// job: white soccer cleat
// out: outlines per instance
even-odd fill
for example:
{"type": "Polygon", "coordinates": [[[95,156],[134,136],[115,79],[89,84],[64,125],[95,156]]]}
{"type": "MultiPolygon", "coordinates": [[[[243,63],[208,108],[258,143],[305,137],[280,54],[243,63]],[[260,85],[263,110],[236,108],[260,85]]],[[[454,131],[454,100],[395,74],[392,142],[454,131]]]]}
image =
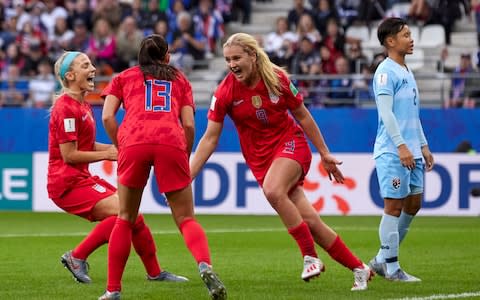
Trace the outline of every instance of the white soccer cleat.
{"type": "Polygon", "coordinates": [[[392,281],[409,282],[421,282],[421,279],[407,273],[401,269],[397,269],[393,274],[386,274],[385,278],[388,280],[392,281]]]}
{"type": "Polygon", "coordinates": [[[319,276],[321,272],[325,269],[324,265],[319,258],[314,257],[306,255],[305,257],[304,255],[304,267],[301,276],[302,279],[307,282],[311,279],[319,276]]]}
{"type": "Polygon", "coordinates": [[[354,277],[354,283],[352,289],[351,287],[351,291],[359,291],[366,290],[368,286],[368,283],[374,275],[374,273],[367,265],[363,264],[364,265],[360,268],[361,267],[353,269],[354,277]]]}

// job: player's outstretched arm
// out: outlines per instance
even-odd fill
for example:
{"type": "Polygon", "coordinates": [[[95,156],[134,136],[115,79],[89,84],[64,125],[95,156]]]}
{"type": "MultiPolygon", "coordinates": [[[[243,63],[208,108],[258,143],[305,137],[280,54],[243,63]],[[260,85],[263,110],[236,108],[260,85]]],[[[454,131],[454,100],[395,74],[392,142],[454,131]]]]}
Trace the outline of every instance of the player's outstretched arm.
{"type": "Polygon", "coordinates": [[[223,128],[223,123],[209,120],[207,126],[207,128],[198,145],[194,154],[193,158],[191,159],[190,166],[191,175],[192,179],[196,177],[217,146],[220,135],[223,128]]]}

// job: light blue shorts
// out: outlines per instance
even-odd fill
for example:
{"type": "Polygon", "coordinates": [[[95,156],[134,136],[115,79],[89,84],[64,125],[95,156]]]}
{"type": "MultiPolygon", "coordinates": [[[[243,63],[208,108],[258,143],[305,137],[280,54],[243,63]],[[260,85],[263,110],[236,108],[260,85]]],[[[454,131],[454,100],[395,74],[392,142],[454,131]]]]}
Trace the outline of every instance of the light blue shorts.
{"type": "Polygon", "coordinates": [[[377,175],[380,188],[380,193],[383,198],[402,199],[410,195],[423,193],[424,187],[424,164],[422,159],[415,159],[416,166],[414,170],[409,170],[405,167],[402,166],[398,156],[390,153],[384,153],[375,159],[377,175]]]}

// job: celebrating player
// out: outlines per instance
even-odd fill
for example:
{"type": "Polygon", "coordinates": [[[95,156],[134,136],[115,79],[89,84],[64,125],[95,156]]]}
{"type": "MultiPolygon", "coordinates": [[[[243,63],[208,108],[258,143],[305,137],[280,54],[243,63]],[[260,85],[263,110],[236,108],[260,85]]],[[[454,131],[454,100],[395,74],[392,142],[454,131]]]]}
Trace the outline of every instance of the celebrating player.
{"type": "Polygon", "coordinates": [[[377,255],[370,261],[369,266],[378,274],[392,281],[416,282],[421,280],[401,270],[398,259],[399,246],[407,233],[412,220],[420,208],[424,185],[423,180],[425,167],[428,172],[433,168],[434,161],[426,140],[419,116],[419,110],[420,98],[414,75],[405,62],[405,55],[412,54],[414,42],[408,26],[403,19],[395,18],[388,18],[380,24],[378,30],[378,38],[380,42],[387,50],[388,56],[378,67],[375,73],[373,85],[379,118],[377,135],[374,147],[374,155],[381,194],[384,199],[384,213],[380,222],[379,231],[381,246],[377,255]]]}
{"type": "MultiPolygon", "coordinates": [[[[104,180],[91,174],[88,169],[89,163],[105,160],[117,160],[117,151],[116,146],[95,142],[95,123],[90,105],[84,99],[86,93],[94,89],[95,68],[86,54],[79,52],[66,52],[55,62],[55,72],[63,87],[63,94],[56,100],[51,112],[49,127],[49,159],[47,188],[50,197],[58,207],[71,214],[79,216],[93,222],[100,221],[97,225],[73,251],[68,251],[61,257],[61,261],[79,283],[91,283],[88,271],[87,257],[100,246],[108,242],[119,210],[119,203],[115,188],[104,180]]],[[[149,229],[140,214],[133,225],[133,244],[142,261],[145,266],[148,280],[169,281],[186,281],[186,278],[162,271],[157,260],[155,244],[149,229]]]]}
{"type": "Polygon", "coordinates": [[[119,150],[118,167],[117,171],[119,184],[120,212],[111,235],[108,251],[108,274],[107,291],[98,299],[120,299],[121,279],[130,251],[130,241],[133,227],[138,211],[143,191],[153,165],[157,182],[160,192],[165,193],[174,218],[188,248],[198,264],[200,275],[213,299],[226,299],[226,289],[212,269],[207,239],[202,227],[194,218],[193,199],[188,161],[192,148],[194,137],[194,106],[191,85],[181,72],[168,64],[170,57],[166,41],[159,35],[151,35],[143,40],[138,55],[138,65],[125,70],[113,79],[102,93],[106,96],[103,113],[103,123],[110,138],[119,150]],[[122,103],[126,113],[119,128],[115,116],[122,103]]]}
{"type": "Polygon", "coordinates": [[[272,63],[253,37],[244,33],[238,33],[231,36],[223,46],[223,53],[230,72],[219,86],[213,97],[208,115],[208,123],[206,131],[200,141],[191,163],[192,178],[197,175],[215,149],[223,127],[224,117],[228,114],[233,121],[238,131],[242,153],[271,206],[275,209],[289,232],[296,241],[303,256],[304,266],[301,278],[306,281],[314,277],[319,276],[324,267],[315,250],[315,242],[328,252],[331,257],[354,272],[355,281],[352,290],[365,290],[371,275],[370,269],[349,250],[337,234],[321,220],[305,195],[302,185],[310,166],[312,155],[304,134],[308,136],[321,155],[323,166],[330,176],[340,183],[344,181],[343,173],[336,167],[341,163],[331,155],[319,129],[309,112],[304,105],[302,97],[288,77],[284,70],[272,63]]]}

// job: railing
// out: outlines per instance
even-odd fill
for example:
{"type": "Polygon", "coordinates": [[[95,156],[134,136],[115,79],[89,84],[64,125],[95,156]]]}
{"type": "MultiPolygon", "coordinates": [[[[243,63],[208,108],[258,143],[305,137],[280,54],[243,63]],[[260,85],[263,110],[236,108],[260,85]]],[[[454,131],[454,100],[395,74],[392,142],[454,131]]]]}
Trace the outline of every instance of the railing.
{"type": "MultiPolygon", "coordinates": [[[[324,107],[337,106],[368,107],[373,107],[375,104],[371,88],[372,75],[355,74],[341,75],[323,75],[309,76],[292,74],[291,78],[296,84],[300,92],[304,94],[304,98],[307,105],[324,107]],[[342,80],[351,82],[352,86],[342,87],[333,87],[329,84],[334,80],[342,80]],[[341,93],[348,94],[348,97],[341,97],[341,93]]],[[[472,101],[475,107],[480,107],[480,73],[463,74],[439,73],[428,72],[430,73],[419,73],[415,75],[423,107],[445,107],[451,98],[451,87],[452,77],[465,79],[464,92],[461,97],[472,101]]],[[[22,88],[5,89],[7,81],[0,81],[0,107],[16,106],[35,107],[47,107],[51,105],[51,101],[39,104],[31,98],[34,93],[43,93],[47,91],[37,91],[29,89],[27,85],[22,88]],[[12,93],[24,94],[23,105],[5,103],[5,98],[10,97],[12,93]]],[[[199,77],[192,74],[189,78],[192,84],[195,100],[198,106],[207,106],[214,91],[222,76],[205,76],[199,77]]],[[[103,101],[100,96],[102,90],[112,77],[96,77],[96,89],[87,96],[87,100],[94,105],[102,105],[103,101]]],[[[21,77],[14,82],[23,81],[28,81],[33,78],[21,77]]],[[[54,92],[51,99],[55,97],[54,92]]]]}

